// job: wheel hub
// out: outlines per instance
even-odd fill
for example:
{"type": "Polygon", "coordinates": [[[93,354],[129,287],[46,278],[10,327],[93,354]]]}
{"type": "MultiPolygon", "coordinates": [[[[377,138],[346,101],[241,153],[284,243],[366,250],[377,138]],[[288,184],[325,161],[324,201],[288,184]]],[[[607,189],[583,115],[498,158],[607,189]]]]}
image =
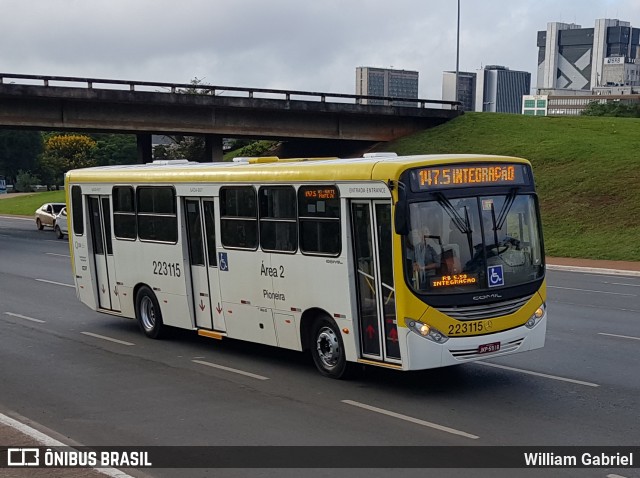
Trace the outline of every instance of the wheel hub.
{"type": "Polygon", "coordinates": [[[142,322],[145,329],[151,331],[155,326],[156,320],[155,315],[155,311],[153,303],[149,297],[145,296],[142,300],[140,309],[141,317],[142,322]]]}
{"type": "Polygon", "coordinates": [[[341,354],[338,338],[332,329],[325,327],[320,330],[317,337],[316,346],[319,358],[326,367],[331,368],[337,364],[341,354]]]}

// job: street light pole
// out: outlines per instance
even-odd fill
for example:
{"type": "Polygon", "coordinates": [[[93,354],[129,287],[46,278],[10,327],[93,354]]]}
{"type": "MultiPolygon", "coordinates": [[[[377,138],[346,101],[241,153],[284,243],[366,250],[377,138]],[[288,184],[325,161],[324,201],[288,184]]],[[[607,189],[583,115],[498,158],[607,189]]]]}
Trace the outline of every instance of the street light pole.
{"type": "Polygon", "coordinates": [[[457,27],[456,50],[456,63],[455,86],[455,101],[459,101],[459,94],[458,90],[459,84],[459,55],[460,33],[460,0],[457,0],[457,27]]]}

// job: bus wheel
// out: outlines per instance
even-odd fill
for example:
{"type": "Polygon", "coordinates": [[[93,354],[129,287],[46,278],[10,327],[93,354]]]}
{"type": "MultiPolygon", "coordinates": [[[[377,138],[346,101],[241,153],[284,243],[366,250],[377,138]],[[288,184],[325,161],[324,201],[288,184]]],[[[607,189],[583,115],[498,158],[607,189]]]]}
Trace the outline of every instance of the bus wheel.
{"type": "Polygon", "coordinates": [[[146,336],[155,339],[159,339],[163,335],[164,329],[160,308],[154,293],[146,286],[141,287],[136,296],[136,316],[139,326],[146,336]]]}
{"type": "Polygon", "coordinates": [[[346,355],[342,339],[339,331],[334,321],[327,317],[323,317],[315,322],[312,332],[311,352],[315,364],[322,375],[332,378],[340,379],[346,377],[347,367],[346,355]]]}

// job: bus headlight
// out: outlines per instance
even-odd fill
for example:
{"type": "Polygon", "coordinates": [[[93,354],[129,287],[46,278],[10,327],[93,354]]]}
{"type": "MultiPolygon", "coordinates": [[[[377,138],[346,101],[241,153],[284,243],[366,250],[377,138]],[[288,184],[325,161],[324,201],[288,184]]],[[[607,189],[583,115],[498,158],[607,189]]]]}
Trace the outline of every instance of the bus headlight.
{"type": "Polygon", "coordinates": [[[405,321],[411,331],[419,335],[436,343],[441,344],[445,343],[449,338],[441,332],[433,327],[427,324],[407,318],[405,321]]]}
{"type": "Polygon", "coordinates": [[[534,313],[528,320],[525,324],[526,328],[532,329],[540,320],[544,315],[546,309],[546,305],[543,303],[534,313]]]}

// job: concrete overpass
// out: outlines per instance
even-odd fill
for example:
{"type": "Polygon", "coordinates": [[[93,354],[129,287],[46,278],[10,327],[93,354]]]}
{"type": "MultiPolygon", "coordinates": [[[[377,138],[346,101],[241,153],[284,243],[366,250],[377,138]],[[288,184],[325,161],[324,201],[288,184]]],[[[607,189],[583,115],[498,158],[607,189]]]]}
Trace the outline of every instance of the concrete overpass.
{"type": "Polygon", "coordinates": [[[242,137],[285,140],[296,138],[372,142],[387,141],[441,124],[461,114],[456,102],[299,91],[184,84],[51,76],[40,76],[0,73],[0,127],[64,131],[108,132],[136,134],[138,139],[139,162],[151,160],[151,134],[205,135],[207,152],[205,160],[222,160],[222,137],[242,137]],[[400,106],[409,102],[416,106],[400,106]]]}

